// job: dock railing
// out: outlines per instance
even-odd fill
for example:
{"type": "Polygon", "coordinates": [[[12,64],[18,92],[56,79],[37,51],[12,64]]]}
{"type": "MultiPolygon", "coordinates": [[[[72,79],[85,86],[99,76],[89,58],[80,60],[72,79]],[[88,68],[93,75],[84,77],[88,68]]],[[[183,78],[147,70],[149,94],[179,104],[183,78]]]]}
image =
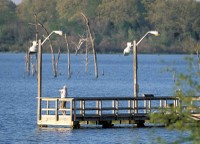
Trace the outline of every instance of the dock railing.
{"type": "Polygon", "coordinates": [[[157,112],[161,110],[166,110],[166,108],[170,106],[177,107],[179,103],[177,98],[169,97],[140,97],[136,98],[126,97],[103,97],[99,98],[95,97],[82,97],[80,98],[74,98],[73,103],[73,115],[73,120],[76,121],[85,120],[93,118],[99,119],[101,120],[106,118],[104,117],[111,117],[111,119],[119,119],[121,116],[121,119],[127,117],[129,118],[135,115],[146,115],[152,112],[157,112]]]}
{"type": "Polygon", "coordinates": [[[39,120],[38,118],[38,125],[71,125],[73,113],[73,107],[72,109],[73,103],[73,98],[56,98],[42,97],[41,100],[41,116],[38,116],[42,118],[39,120]],[[61,101],[65,101],[66,102],[66,106],[65,108],[61,108],[60,105],[61,101]],[[63,116],[63,112],[65,113],[63,116]]]}
{"type": "Polygon", "coordinates": [[[41,100],[41,120],[38,120],[38,125],[68,125],[70,126],[74,124],[74,122],[89,121],[95,121],[96,123],[100,121],[127,120],[135,120],[137,119],[146,120],[148,119],[147,115],[152,112],[154,113],[162,111],[164,112],[169,107],[175,107],[179,106],[179,99],[172,97],[168,96],[164,97],[138,97],[137,98],[131,97],[87,97],[65,98],[52,98],[44,97],[40,98],[41,100]],[[66,108],[60,108],[60,101],[66,101],[66,108]]]}

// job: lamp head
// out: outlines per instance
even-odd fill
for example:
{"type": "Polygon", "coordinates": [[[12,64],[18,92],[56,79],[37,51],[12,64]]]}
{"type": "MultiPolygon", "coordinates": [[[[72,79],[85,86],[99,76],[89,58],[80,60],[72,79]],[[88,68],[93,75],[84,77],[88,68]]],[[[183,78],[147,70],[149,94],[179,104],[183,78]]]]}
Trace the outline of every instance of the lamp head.
{"type": "Polygon", "coordinates": [[[129,53],[131,52],[131,46],[132,46],[131,42],[127,42],[127,47],[125,48],[123,53],[125,57],[126,56],[130,54],[129,53]]]}
{"type": "Polygon", "coordinates": [[[158,36],[160,35],[158,31],[149,31],[149,33],[153,35],[158,36]]]}
{"type": "Polygon", "coordinates": [[[33,54],[37,53],[38,49],[38,45],[36,41],[34,41],[33,40],[32,45],[29,49],[29,54],[33,54]]]}
{"type": "Polygon", "coordinates": [[[60,31],[52,31],[55,33],[61,36],[63,35],[63,32],[59,30],[60,31]]]}

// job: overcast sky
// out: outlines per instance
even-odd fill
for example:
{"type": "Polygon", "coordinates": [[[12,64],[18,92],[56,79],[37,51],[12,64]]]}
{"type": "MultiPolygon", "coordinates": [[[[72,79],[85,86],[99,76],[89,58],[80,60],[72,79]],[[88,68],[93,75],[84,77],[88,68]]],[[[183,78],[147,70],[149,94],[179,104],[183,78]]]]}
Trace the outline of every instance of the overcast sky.
{"type": "Polygon", "coordinates": [[[18,4],[23,0],[12,0],[14,3],[18,4]]]}

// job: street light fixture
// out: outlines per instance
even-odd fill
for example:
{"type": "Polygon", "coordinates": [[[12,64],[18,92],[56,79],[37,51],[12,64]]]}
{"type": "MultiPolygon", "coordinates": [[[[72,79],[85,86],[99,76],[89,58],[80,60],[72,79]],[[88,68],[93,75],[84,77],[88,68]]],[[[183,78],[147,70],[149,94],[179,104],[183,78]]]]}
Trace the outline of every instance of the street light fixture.
{"type": "MultiPolygon", "coordinates": [[[[29,49],[29,53],[32,54],[33,54],[37,53],[38,49],[38,45],[37,41],[33,41],[32,44],[32,45],[29,49]]],[[[53,31],[41,42],[41,46],[45,43],[48,38],[54,33],[59,35],[62,36],[63,32],[61,31],[53,31]]]]}
{"type": "MultiPolygon", "coordinates": [[[[136,44],[137,47],[143,39],[149,34],[151,34],[155,36],[159,36],[160,35],[158,31],[148,31],[136,44]]],[[[124,56],[126,56],[130,54],[131,50],[131,47],[134,45],[130,42],[127,42],[127,46],[124,50],[124,56]]]]}
{"type": "Polygon", "coordinates": [[[124,56],[130,55],[128,54],[132,51],[131,50],[132,45],[131,42],[127,42],[127,46],[124,50],[124,56]]]}
{"type": "Polygon", "coordinates": [[[41,43],[41,40],[38,41],[38,45],[36,41],[34,41],[32,46],[30,47],[29,52],[32,52],[33,50],[38,53],[38,98],[37,96],[38,100],[38,104],[37,115],[38,121],[41,120],[41,99],[42,83],[42,46],[50,36],[54,33],[60,35],[61,37],[63,32],[61,31],[52,31],[41,43]]]}
{"type": "Polygon", "coordinates": [[[124,50],[124,56],[130,55],[129,54],[131,51],[131,47],[134,47],[132,48],[133,52],[133,75],[134,83],[133,87],[134,91],[134,97],[138,97],[139,86],[137,80],[138,79],[137,72],[138,65],[137,58],[137,47],[144,38],[149,34],[151,34],[155,36],[159,36],[160,35],[158,31],[149,31],[136,43],[135,39],[133,42],[134,43],[128,42],[127,41],[127,46],[124,50]]]}
{"type": "Polygon", "coordinates": [[[32,44],[32,45],[29,49],[29,54],[33,54],[37,53],[38,47],[37,41],[33,41],[32,44]]]}
{"type": "Polygon", "coordinates": [[[158,31],[148,31],[136,44],[136,46],[139,45],[140,42],[149,34],[151,34],[155,36],[159,36],[160,35],[158,31]]]}

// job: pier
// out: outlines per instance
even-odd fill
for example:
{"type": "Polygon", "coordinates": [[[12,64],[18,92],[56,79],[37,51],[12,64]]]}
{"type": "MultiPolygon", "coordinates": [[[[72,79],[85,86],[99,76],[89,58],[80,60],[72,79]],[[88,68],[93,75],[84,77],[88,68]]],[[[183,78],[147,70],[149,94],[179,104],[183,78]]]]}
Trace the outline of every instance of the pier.
{"type": "MultiPolygon", "coordinates": [[[[60,31],[52,31],[42,43],[40,39],[38,42],[38,92],[37,101],[38,99],[37,117],[37,124],[42,127],[45,126],[67,126],[75,128],[79,128],[83,124],[90,124],[101,125],[105,128],[114,126],[114,124],[135,124],[139,127],[143,127],[150,119],[150,113],[170,113],[172,108],[178,108],[186,109],[191,111],[191,118],[200,121],[199,105],[197,110],[198,112],[194,109],[183,105],[180,99],[170,96],[159,96],[155,97],[151,95],[138,96],[137,68],[137,46],[141,41],[147,34],[151,34],[158,35],[158,31],[150,31],[145,34],[138,42],[134,41],[133,44],[128,45],[127,47],[129,50],[133,46],[133,53],[134,57],[133,66],[133,79],[134,83],[133,85],[134,95],[131,97],[122,96],[118,97],[78,97],[60,98],[56,97],[52,98],[48,97],[42,97],[42,45],[52,33],[61,34],[63,33],[60,31]],[[59,104],[63,101],[67,102],[65,108],[61,108],[59,104]]],[[[196,97],[190,102],[196,101],[200,102],[200,97],[196,97]]]]}
{"type": "Polygon", "coordinates": [[[180,102],[178,98],[168,96],[156,97],[146,96],[148,97],[87,97],[65,98],[51,98],[43,97],[39,99],[41,106],[38,111],[38,125],[41,126],[59,125],[63,126],[67,126],[75,128],[79,128],[83,124],[101,125],[105,128],[114,126],[116,124],[135,124],[139,127],[143,127],[146,122],[150,119],[149,114],[152,113],[157,113],[161,111],[166,112],[168,108],[180,106],[180,102]],[[66,108],[60,108],[60,101],[66,101],[66,108]],[[61,114],[64,110],[65,114],[61,114]]]}
{"type": "MultiPolygon", "coordinates": [[[[59,98],[48,98],[42,97],[42,46],[49,37],[54,33],[62,36],[62,31],[53,31],[42,41],[38,39],[38,70],[37,74],[38,82],[38,93],[37,100],[38,98],[37,119],[37,124],[40,126],[56,125],[60,125],[76,127],[80,127],[80,124],[88,124],[93,123],[97,125],[101,125],[104,127],[112,127],[114,123],[120,123],[137,124],[138,128],[144,126],[145,121],[150,119],[149,118],[148,114],[157,110],[167,108],[168,103],[176,108],[178,104],[178,99],[170,97],[154,97],[150,96],[138,97],[138,91],[139,89],[137,79],[137,47],[142,40],[149,34],[157,36],[159,35],[159,31],[149,31],[137,42],[134,40],[132,44],[129,42],[127,46],[128,52],[129,53],[132,46],[134,58],[133,65],[133,78],[134,82],[133,87],[134,93],[133,91],[134,97],[87,97],[67,98],[63,99],[59,98]],[[66,101],[67,107],[62,109],[60,106],[61,101],[66,101]]],[[[36,49],[36,44],[32,47],[36,49]]],[[[96,70],[95,73],[96,76],[96,70]]]]}

